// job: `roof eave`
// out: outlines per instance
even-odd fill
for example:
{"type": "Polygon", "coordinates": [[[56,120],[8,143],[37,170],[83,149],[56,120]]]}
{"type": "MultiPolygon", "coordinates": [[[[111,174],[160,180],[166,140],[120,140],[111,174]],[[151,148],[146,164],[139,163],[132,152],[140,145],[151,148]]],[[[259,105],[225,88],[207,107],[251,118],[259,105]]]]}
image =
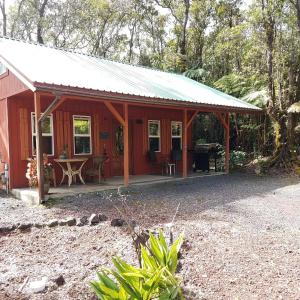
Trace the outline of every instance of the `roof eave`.
{"type": "Polygon", "coordinates": [[[32,91],[35,92],[36,90],[36,88],[31,80],[28,78],[7,60],[1,55],[0,56],[0,60],[4,65],[4,66],[12,72],[18,79],[32,91]]]}
{"type": "Polygon", "coordinates": [[[239,113],[250,114],[258,114],[263,112],[263,110],[259,108],[253,108],[255,109],[248,108],[218,105],[213,105],[202,103],[197,103],[189,101],[176,100],[172,99],[164,98],[159,98],[120,93],[114,92],[102,91],[90,89],[86,89],[78,87],[74,87],[59,85],[48,84],[46,83],[34,82],[33,84],[36,90],[37,91],[47,93],[58,93],[63,94],[66,96],[79,96],[98,99],[103,98],[102,100],[110,100],[126,102],[131,102],[140,104],[161,105],[168,107],[172,106],[172,107],[196,109],[214,112],[215,111],[239,113]]]}

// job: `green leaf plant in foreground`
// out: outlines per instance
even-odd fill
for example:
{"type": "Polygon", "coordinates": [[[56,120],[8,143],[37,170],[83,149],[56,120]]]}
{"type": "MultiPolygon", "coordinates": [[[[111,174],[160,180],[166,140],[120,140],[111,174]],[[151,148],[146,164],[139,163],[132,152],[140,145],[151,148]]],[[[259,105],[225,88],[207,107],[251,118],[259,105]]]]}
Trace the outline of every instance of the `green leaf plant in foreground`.
{"type": "Polygon", "coordinates": [[[184,299],[180,286],[180,280],[175,274],[178,262],[178,254],[183,241],[183,234],[169,247],[161,230],[158,237],[151,234],[146,245],[141,247],[141,257],[142,267],[138,268],[127,263],[122,259],[118,257],[113,258],[114,270],[102,268],[97,274],[98,279],[91,282],[92,289],[100,300],[112,300],[117,299],[121,300],[136,299],[145,300],[156,299],[160,300],[175,299],[184,299]]]}

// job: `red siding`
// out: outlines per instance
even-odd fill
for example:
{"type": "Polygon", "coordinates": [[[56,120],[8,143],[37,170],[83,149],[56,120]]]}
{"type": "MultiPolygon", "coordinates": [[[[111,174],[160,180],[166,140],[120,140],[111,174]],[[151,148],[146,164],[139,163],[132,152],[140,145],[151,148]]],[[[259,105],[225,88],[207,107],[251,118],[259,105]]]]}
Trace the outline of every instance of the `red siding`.
{"type": "MultiPolygon", "coordinates": [[[[3,99],[1,100],[0,101],[0,151],[2,158],[3,161],[8,163],[9,161],[9,149],[8,132],[7,113],[7,99],[3,99]]],[[[4,168],[4,164],[0,164],[0,172],[2,172],[4,168]]]]}
{"type": "Polygon", "coordinates": [[[14,95],[25,91],[29,88],[25,86],[12,72],[8,71],[8,73],[1,76],[0,79],[0,99],[7,98],[14,95]]]}
{"type": "MultiPolygon", "coordinates": [[[[93,155],[102,154],[105,148],[110,158],[109,162],[105,166],[105,174],[107,177],[111,176],[122,175],[123,169],[123,156],[116,153],[116,140],[115,131],[119,124],[103,104],[99,102],[79,101],[66,100],[53,114],[54,144],[54,157],[58,157],[61,153],[63,146],[67,143],[69,152],[73,157],[73,140],[72,115],[82,115],[91,116],[92,122],[92,145],[93,155]],[[108,139],[102,139],[99,137],[101,132],[108,132],[108,139]]],[[[130,136],[130,170],[131,174],[161,173],[160,168],[152,166],[147,160],[148,140],[148,120],[161,120],[161,134],[162,152],[157,154],[158,160],[163,155],[169,154],[171,149],[171,134],[170,121],[182,121],[183,112],[178,110],[144,107],[129,106],[130,136]]],[[[33,93],[23,93],[22,95],[14,96],[9,99],[9,117],[11,146],[11,161],[12,169],[11,182],[14,187],[20,187],[28,185],[25,177],[25,173],[27,162],[24,158],[20,147],[21,141],[26,144],[26,139],[28,142],[28,151],[30,156],[32,156],[31,127],[31,119],[30,114],[34,111],[33,98],[33,93]],[[27,111],[27,116],[28,124],[23,124],[27,129],[28,137],[23,137],[24,133],[21,125],[20,114],[25,120],[24,112],[27,111]]],[[[51,99],[42,97],[41,99],[43,111],[49,104],[51,99]]],[[[61,176],[61,172],[60,168],[56,166],[56,175],[58,183],[61,176]]],[[[116,106],[117,110],[122,114],[122,106],[116,106]]],[[[183,169],[180,163],[178,170],[183,169]]],[[[189,133],[189,145],[191,136],[189,133]]]]}

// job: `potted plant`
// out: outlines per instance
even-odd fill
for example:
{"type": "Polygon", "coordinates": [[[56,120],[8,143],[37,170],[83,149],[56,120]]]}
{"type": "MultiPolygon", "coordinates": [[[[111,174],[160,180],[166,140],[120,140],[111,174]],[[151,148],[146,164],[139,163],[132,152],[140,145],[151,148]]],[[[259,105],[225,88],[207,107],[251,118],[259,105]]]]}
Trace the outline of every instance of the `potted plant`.
{"type": "MultiPolygon", "coordinates": [[[[26,174],[26,178],[27,178],[29,183],[29,187],[37,187],[38,185],[37,166],[37,162],[35,158],[29,158],[28,161],[26,174]]],[[[44,168],[44,194],[48,194],[50,187],[50,181],[53,176],[53,168],[51,164],[50,162],[49,164],[48,158],[46,154],[43,155],[44,160],[43,164],[44,168]]]]}

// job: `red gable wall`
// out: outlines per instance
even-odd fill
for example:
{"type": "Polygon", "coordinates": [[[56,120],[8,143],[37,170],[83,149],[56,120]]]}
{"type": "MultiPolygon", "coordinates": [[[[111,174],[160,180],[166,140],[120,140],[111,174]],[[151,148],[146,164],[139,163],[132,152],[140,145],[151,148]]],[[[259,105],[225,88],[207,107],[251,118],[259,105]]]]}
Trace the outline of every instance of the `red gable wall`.
{"type": "MultiPolygon", "coordinates": [[[[10,164],[9,147],[9,132],[8,128],[10,128],[10,132],[14,129],[9,127],[8,113],[8,107],[9,97],[28,90],[28,88],[11,72],[8,69],[7,72],[1,75],[0,76],[0,151],[3,161],[10,164]]],[[[0,164],[0,173],[4,168],[4,164],[0,164]]]]}
{"type": "Polygon", "coordinates": [[[7,98],[14,95],[22,92],[28,90],[28,87],[23,84],[12,72],[8,71],[6,73],[0,76],[0,99],[7,98]]]}

